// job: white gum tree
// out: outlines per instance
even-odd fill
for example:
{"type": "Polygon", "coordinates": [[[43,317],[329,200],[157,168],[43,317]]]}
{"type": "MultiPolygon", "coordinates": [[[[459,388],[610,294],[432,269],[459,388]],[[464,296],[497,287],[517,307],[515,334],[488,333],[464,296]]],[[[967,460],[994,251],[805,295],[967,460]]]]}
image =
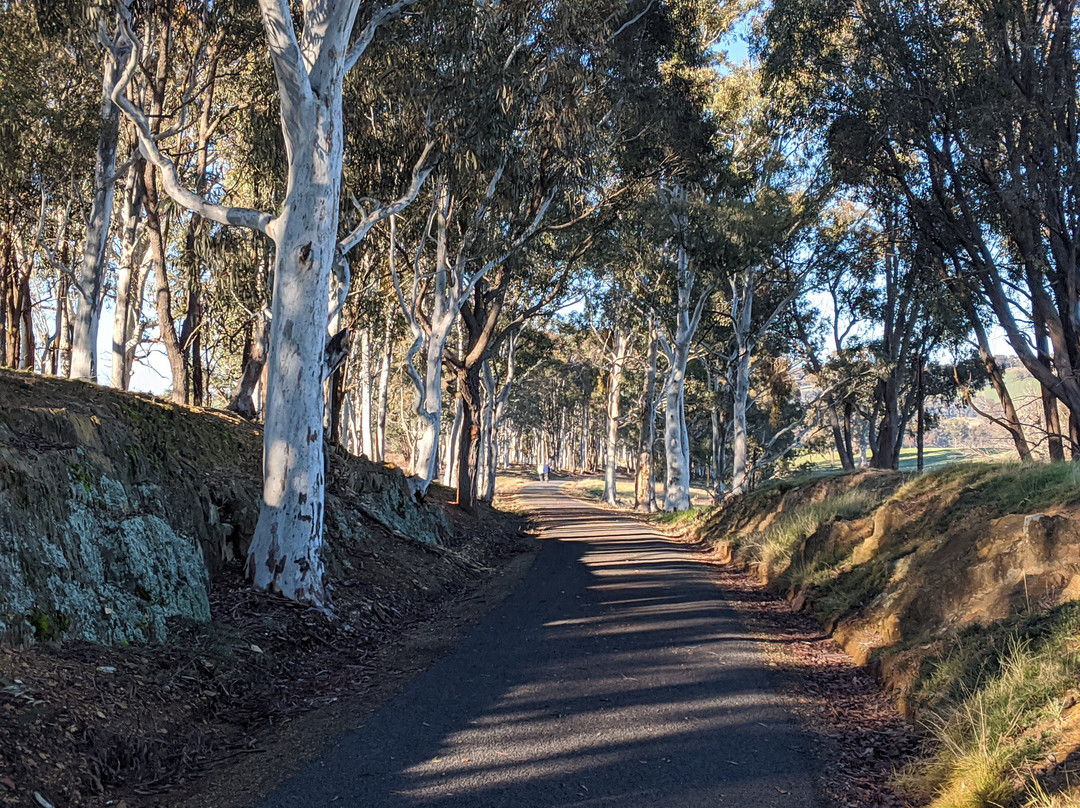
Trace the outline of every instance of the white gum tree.
{"type": "MultiPolygon", "coordinates": [[[[83,254],[75,275],[75,288],[78,301],[72,316],[71,367],[70,376],[76,379],[97,381],[97,341],[104,295],[108,245],[112,219],[120,127],[120,111],[113,100],[120,77],[120,62],[114,58],[106,58],[103,70],[100,127],[94,170],[90,209],[87,221],[83,254]]],[[[121,47],[128,47],[116,33],[123,26],[123,8],[109,31],[102,21],[103,37],[113,35],[121,47]]]]}
{"type": "Polygon", "coordinates": [[[196,194],[181,184],[175,164],[159,147],[145,112],[131,100],[128,90],[138,66],[138,53],[142,45],[130,22],[130,12],[121,5],[124,26],[111,49],[121,74],[111,99],[134,124],[143,157],[159,170],[164,189],[175,203],[211,221],[259,230],[273,240],[275,251],[264,431],[263,496],[256,532],[247,557],[247,570],[255,586],[321,608],[329,608],[322,556],[324,497],[323,388],[330,308],[330,281],[335,272],[349,276],[346,256],[378,222],[401,211],[414,199],[433,167],[429,162],[433,148],[430,142],[415,166],[408,187],[397,201],[360,208],[353,230],[339,242],[339,206],[343,160],[343,80],[362,58],[380,26],[412,5],[417,0],[400,0],[376,6],[362,26],[356,26],[362,0],[305,0],[296,26],[290,0],[259,0],[262,22],[278,88],[281,125],[287,153],[287,188],[282,209],[276,213],[224,205],[196,194]]]}
{"type": "Polygon", "coordinates": [[[619,429],[622,424],[621,405],[624,372],[629,355],[632,340],[630,334],[621,329],[615,329],[607,353],[608,369],[609,373],[606,417],[607,425],[605,448],[605,484],[603,498],[607,504],[618,505],[617,484],[617,450],[619,429]]]}
{"type": "Polygon", "coordinates": [[[414,340],[406,356],[406,370],[415,390],[414,409],[421,423],[416,462],[413,468],[415,491],[423,497],[435,475],[442,418],[443,360],[453,326],[476,287],[486,276],[514,255],[536,234],[553,199],[553,194],[543,200],[532,218],[498,255],[481,262],[476,262],[473,247],[484,227],[489,226],[488,216],[506,166],[505,159],[494,171],[481,198],[475,205],[463,229],[457,228],[458,218],[466,218],[463,198],[452,193],[446,178],[440,178],[434,189],[432,207],[417,247],[411,251],[411,281],[407,293],[395,259],[398,249],[396,223],[391,219],[391,274],[401,310],[414,340]],[[434,257],[426,255],[428,241],[434,239],[434,257]],[[417,356],[422,358],[422,372],[417,366],[417,356]]]}
{"type": "Polygon", "coordinates": [[[657,342],[668,363],[663,390],[664,408],[664,446],[666,465],[664,511],[682,511],[690,508],[690,450],[685,411],[685,389],[686,371],[691,349],[712,290],[710,283],[699,284],[688,244],[690,226],[687,190],[679,187],[667,201],[674,230],[674,272],[675,302],[673,322],[658,322],[657,342]]]}

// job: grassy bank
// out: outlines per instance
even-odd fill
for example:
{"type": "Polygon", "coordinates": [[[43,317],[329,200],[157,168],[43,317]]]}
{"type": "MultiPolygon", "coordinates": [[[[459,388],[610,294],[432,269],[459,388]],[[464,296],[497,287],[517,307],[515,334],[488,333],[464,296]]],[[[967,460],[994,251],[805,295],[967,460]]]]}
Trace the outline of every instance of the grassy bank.
{"type": "Polygon", "coordinates": [[[915,477],[883,472],[836,476],[756,492],[698,517],[695,530],[721,555],[753,570],[764,582],[788,594],[796,608],[809,608],[858,662],[868,664],[904,711],[924,729],[929,739],[927,758],[901,776],[902,784],[919,800],[936,808],[980,808],[992,806],[1051,806],[1080,804],[1078,676],[1080,661],[1080,470],[1070,464],[1024,466],[1007,463],[973,463],[950,466],[915,477]]]}

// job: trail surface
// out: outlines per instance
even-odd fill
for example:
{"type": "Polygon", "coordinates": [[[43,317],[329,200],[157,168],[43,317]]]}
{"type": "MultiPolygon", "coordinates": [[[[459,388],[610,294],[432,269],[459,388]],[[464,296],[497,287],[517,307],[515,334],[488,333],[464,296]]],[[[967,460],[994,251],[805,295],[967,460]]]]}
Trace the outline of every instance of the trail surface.
{"type": "Polygon", "coordinates": [[[809,742],[788,719],[780,698],[769,690],[765,660],[736,615],[724,603],[708,567],[694,560],[684,547],[635,519],[569,499],[554,482],[528,485],[520,495],[538,513],[544,545],[527,578],[455,651],[415,680],[360,729],[344,737],[321,758],[271,793],[261,808],[353,806],[393,808],[400,806],[547,808],[572,805],[641,808],[813,806],[811,777],[801,751],[809,742]]]}

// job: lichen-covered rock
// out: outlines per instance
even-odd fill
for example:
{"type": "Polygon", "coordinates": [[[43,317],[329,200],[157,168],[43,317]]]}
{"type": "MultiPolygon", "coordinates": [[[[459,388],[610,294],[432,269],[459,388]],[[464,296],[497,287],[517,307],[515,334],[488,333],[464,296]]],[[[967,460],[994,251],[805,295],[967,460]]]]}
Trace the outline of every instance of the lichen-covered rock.
{"type": "MultiPolygon", "coordinates": [[[[0,370],[0,644],[79,638],[102,643],[160,641],[166,637],[166,621],[172,618],[205,621],[211,617],[207,594],[210,578],[225,564],[245,557],[257,520],[261,487],[261,433],[258,426],[224,413],[194,411],[142,396],[134,396],[87,384],[0,370]]],[[[416,541],[440,544],[451,530],[443,508],[413,502],[403,472],[337,451],[331,454],[326,515],[328,540],[347,543],[377,532],[373,525],[416,541]]]]}
{"type": "Polygon", "coordinates": [[[208,594],[209,573],[198,540],[175,529],[162,517],[160,503],[149,502],[137,491],[132,499],[121,483],[106,476],[96,478],[86,465],[78,465],[65,492],[61,483],[51,494],[46,507],[30,508],[26,492],[7,487],[0,490],[0,641],[24,643],[34,639],[80,638],[102,643],[163,641],[166,636],[166,619],[174,617],[205,621],[210,617],[208,594]]]}
{"type": "Polygon", "coordinates": [[[328,514],[334,509],[330,505],[337,505],[343,519],[347,511],[355,509],[369,519],[381,525],[391,532],[430,544],[440,544],[450,531],[449,521],[444,510],[437,506],[418,503],[413,499],[406,476],[400,469],[373,463],[362,457],[351,457],[338,448],[331,455],[332,469],[330,491],[332,498],[327,508],[328,514]]]}

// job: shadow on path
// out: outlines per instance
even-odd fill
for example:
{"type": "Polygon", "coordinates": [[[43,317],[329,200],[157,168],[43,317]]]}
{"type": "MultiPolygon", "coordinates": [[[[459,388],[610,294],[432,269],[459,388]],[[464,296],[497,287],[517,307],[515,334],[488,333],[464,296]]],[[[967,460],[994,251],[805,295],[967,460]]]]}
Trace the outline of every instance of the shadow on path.
{"type": "Polygon", "coordinates": [[[810,778],[800,750],[809,743],[787,719],[781,700],[768,690],[765,661],[737,617],[722,603],[707,566],[692,560],[686,549],[639,521],[561,496],[556,482],[523,488],[520,496],[539,513],[545,545],[524,582],[449,656],[412,682],[404,692],[379,710],[363,728],[342,738],[327,754],[269,796],[262,808],[305,806],[470,806],[603,806],[665,808],[700,806],[813,806],[810,778]]]}

